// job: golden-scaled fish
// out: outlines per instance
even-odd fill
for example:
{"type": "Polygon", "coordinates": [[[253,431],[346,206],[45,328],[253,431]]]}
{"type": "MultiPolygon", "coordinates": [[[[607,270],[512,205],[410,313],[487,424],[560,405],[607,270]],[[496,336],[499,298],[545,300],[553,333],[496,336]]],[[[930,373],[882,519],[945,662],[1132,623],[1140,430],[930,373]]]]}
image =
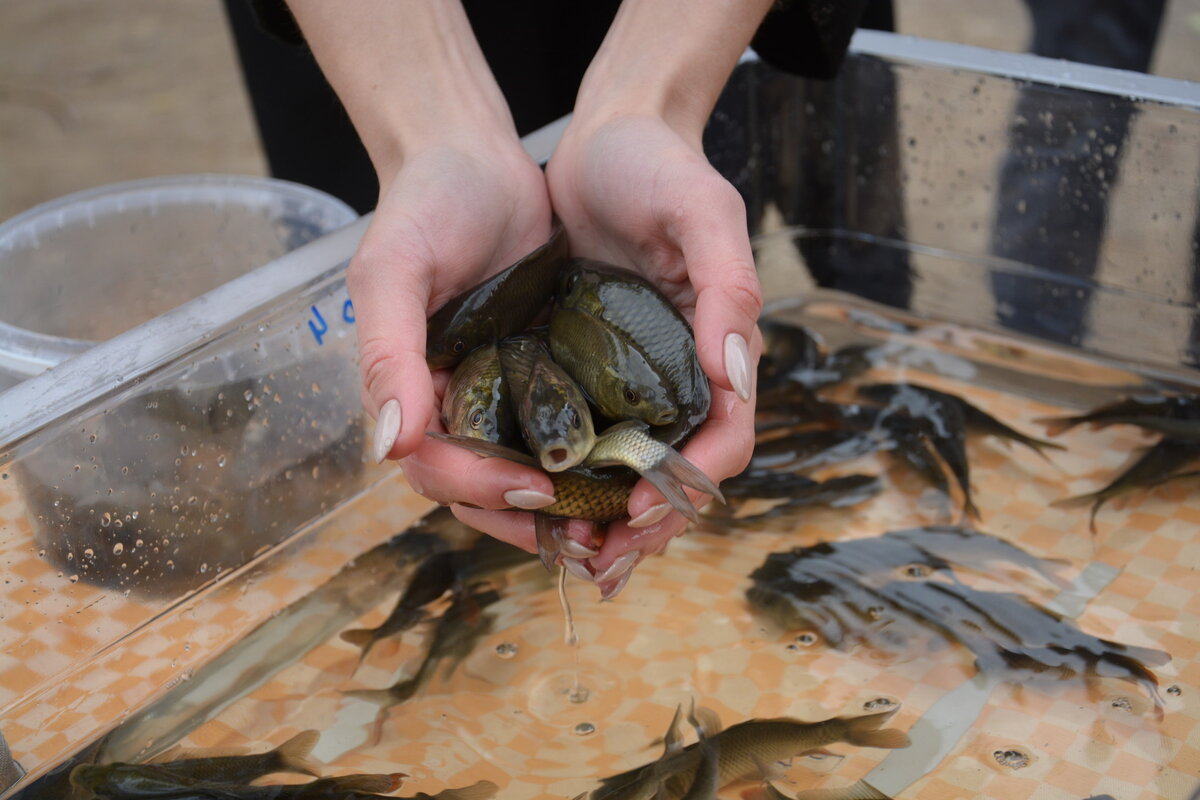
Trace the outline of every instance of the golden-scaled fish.
{"type": "Polygon", "coordinates": [[[455,369],[446,388],[441,409],[443,424],[450,433],[491,441],[511,441],[519,434],[512,405],[502,373],[499,352],[495,345],[489,344],[475,349],[455,369]]]}
{"type": "Polygon", "coordinates": [[[477,347],[498,341],[509,335],[525,329],[548,303],[553,293],[557,275],[568,252],[567,238],[560,223],[556,222],[549,241],[503,271],[488,278],[450,300],[428,319],[426,338],[426,361],[434,369],[453,366],[477,347]]]}
{"type": "Polygon", "coordinates": [[[665,425],[674,421],[678,414],[675,396],[662,377],[649,363],[645,354],[622,333],[585,311],[556,306],[551,316],[549,328],[550,346],[555,359],[575,380],[604,416],[614,420],[637,419],[652,425],[665,425]]]}

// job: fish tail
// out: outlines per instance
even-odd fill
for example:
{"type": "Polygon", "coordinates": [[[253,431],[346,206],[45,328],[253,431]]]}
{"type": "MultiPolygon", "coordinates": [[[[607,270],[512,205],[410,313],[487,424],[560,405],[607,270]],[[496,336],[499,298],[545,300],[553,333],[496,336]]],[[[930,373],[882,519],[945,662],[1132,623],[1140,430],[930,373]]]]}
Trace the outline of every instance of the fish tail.
{"type": "Polygon", "coordinates": [[[982,521],[982,515],[969,493],[964,492],[964,497],[963,510],[964,516],[974,520],[978,522],[982,521]]]}
{"type": "Polygon", "coordinates": [[[274,752],[279,772],[292,772],[320,777],[320,772],[316,762],[311,759],[311,754],[320,737],[320,731],[310,729],[297,734],[275,748],[274,752]]]}
{"type": "Polygon", "coordinates": [[[416,680],[406,680],[386,689],[373,689],[347,690],[343,692],[344,695],[375,703],[382,706],[388,706],[405,701],[416,691],[416,680]]]}
{"type": "Polygon", "coordinates": [[[1082,507],[1090,504],[1091,508],[1089,516],[1089,530],[1094,536],[1097,532],[1096,523],[1097,515],[1102,506],[1110,500],[1113,496],[1102,490],[1100,491],[1056,500],[1050,504],[1052,507],[1065,509],[1082,507]]]}
{"type": "Polygon", "coordinates": [[[911,743],[908,736],[905,732],[895,728],[880,729],[882,725],[888,721],[899,709],[895,708],[887,711],[861,716],[848,720],[845,739],[848,743],[858,746],[893,749],[906,747],[911,743]]]}
{"type": "Polygon", "coordinates": [[[403,773],[392,773],[388,774],[355,774],[337,777],[329,780],[336,785],[336,792],[358,792],[374,794],[385,794],[393,792],[400,787],[407,775],[403,773]]]}
{"type": "Polygon", "coordinates": [[[431,796],[424,795],[432,800],[487,800],[497,792],[499,787],[493,782],[486,780],[480,780],[473,784],[464,787],[445,789],[431,796]]]}
{"type": "Polygon", "coordinates": [[[1066,447],[1058,443],[1039,439],[1017,432],[1016,441],[1024,445],[1048,462],[1053,464],[1049,457],[1045,451],[1049,450],[1066,451],[1066,447]]]}
{"type": "Polygon", "coordinates": [[[716,498],[724,504],[725,500],[718,486],[694,465],[672,448],[666,447],[658,462],[647,468],[638,470],[668,501],[674,508],[693,523],[699,522],[699,514],[683,489],[686,486],[716,498]]]}

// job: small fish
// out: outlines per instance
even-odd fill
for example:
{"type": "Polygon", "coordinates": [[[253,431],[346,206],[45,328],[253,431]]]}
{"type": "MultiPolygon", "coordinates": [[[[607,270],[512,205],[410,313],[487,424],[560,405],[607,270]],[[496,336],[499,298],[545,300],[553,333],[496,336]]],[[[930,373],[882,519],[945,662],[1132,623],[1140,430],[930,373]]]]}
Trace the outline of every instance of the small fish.
{"type": "Polygon", "coordinates": [[[645,355],[648,364],[664,381],[674,396],[678,414],[673,422],[653,429],[653,436],[669,446],[680,446],[707,417],[711,401],[711,390],[696,353],[696,343],[691,327],[679,311],[656,287],[634,272],[592,260],[577,258],[568,261],[561,275],[557,302],[560,307],[588,313],[622,336],[645,355]]]}
{"type": "MultiPolygon", "coordinates": [[[[818,505],[834,508],[845,508],[865,501],[878,494],[883,489],[880,480],[874,476],[852,474],[832,477],[821,482],[811,481],[789,492],[777,492],[787,497],[783,502],[764,511],[746,515],[709,515],[713,523],[705,526],[705,530],[715,533],[725,533],[730,530],[752,527],[760,528],[764,522],[775,519],[786,519],[794,515],[798,509],[818,505]]],[[[755,489],[746,490],[749,496],[755,496],[755,489]]]]}
{"type": "Polygon", "coordinates": [[[820,337],[808,328],[768,318],[761,318],[758,323],[763,339],[763,349],[758,368],[759,388],[773,388],[789,381],[793,372],[816,369],[823,361],[823,349],[820,337]]]}
{"type": "Polygon", "coordinates": [[[927,435],[930,443],[955,478],[963,495],[963,510],[966,515],[979,520],[981,515],[972,498],[970,480],[970,467],[965,444],[966,423],[961,406],[952,400],[927,394],[909,385],[871,384],[858,387],[859,393],[874,400],[888,404],[884,413],[902,411],[912,418],[928,423],[927,435]]]}
{"type": "Polygon", "coordinates": [[[1130,424],[1178,438],[1200,438],[1200,396],[1171,394],[1157,395],[1144,394],[1125,397],[1116,402],[1093,410],[1085,414],[1060,418],[1045,418],[1037,421],[1047,426],[1048,435],[1055,436],[1081,424],[1088,424],[1094,427],[1105,427],[1116,424],[1130,424]]]}
{"type": "Polygon", "coordinates": [[[319,738],[319,731],[307,730],[296,735],[267,753],[242,755],[195,753],[192,757],[179,759],[180,751],[174,748],[149,764],[134,764],[114,763],[103,765],[81,765],[73,770],[71,780],[75,785],[92,791],[99,795],[142,792],[137,796],[156,796],[154,787],[167,786],[178,788],[180,779],[194,782],[247,783],[268,774],[285,772],[320,776],[319,770],[309,757],[319,738]]]}
{"type": "Polygon", "coordinates": [[[958,405],[965,425],[969,431],[983,435],[990,435],[1005,440],[1015,441],[1029,448],[1045,459],[1045,449],[1064,450],[1063,445],[1034,438],[1014,429],[982,410],[958,396],[917,384],[874,384],[861,390],[868,396],[877,401],[889,402],[903,391],[915,392],[927,397],[933,402],[958,405]]]}
{"type": "Polygon", "coordinates": [[[431,369],[447,368],[457,363],[477,347],[498,341],[511,334],[525,329],[548,303],[554,290],[555,279],[564,263],[568,247],[567,238],[561,225],[556,222],[549,241],[503,271],[488,278],[450,300],[428,319],[426,337],[426,360],[431,369]]]}
{"type": "Polygon", "coordinates": [[[887,416],[881,422],[881,426],[889,433],[893,446],[890,451],[942,495],[950,497],[949,482],[932,446],[931,439],[932,433],[926,421],[900,416],[887,416]]]}
{"type": "Polygon", "coordinates": [[[795,471],[851,460],[878,450],[884,444],[879,438],[855,431],[842,429],[819,429],[800,431],[756,444],[750,464],[751,468],[784,468],[795,471]]]}
{"type": "MultiPolygon", "coordinates": [[[[500,344],[499,352],[504,378],[509,387],[510,396],[515,404],[521,432],[524,440],[536,457],[536,463],[548,472],[559,472],[579,464],[590,450],[595,440],[595,433],[587,400],[577,385],[552,359],[543,335],[539,332],[509,337],[500,344]]],[[[497,444],[507,444],[497,439],[497,444]]]]}
{"type": "Polygon", "coordinates": [[[1200,441],[1182,440],[1166,438],[1146,450],[1107,485],[1094,492],[1052,502],[1053,507],[1068,508],[1091,504],[1089,526],[1092,533],[1096,532],[1095,519],[1100,508],[1111,499],[1140,490],[1148,490],[1172,480],[1200,476],[1200,471],[1185,469],[1200,462],[1200,441]]]}
{"type": "Polygon", "coordinates": [[[697,747],[701,754],[700,761],[695,770],[683,800],[716,800],[716,794],[721,785],[720,780],[720,745],[716,735],[721,729],[720,721],[715,712],[705,708],[696,709],[694,698],[688,716],[688,720],[698,736],[697,747]]]}
{"type": "Polygon", "coordinates": [[[360,774],[323,778],[303,784],[275,785],[245,785],[198,782],[179,785],[174,793],[167,795],[142,795],[119,793],[101,796],[115,799],[142,797],[168,797],[174,800],[370,800],[374,798],[393,798],[390,793],[399,788],[405,775],[401,772],[388,775],[376,774],[360,774]]]}
{"type": "Polygon", "coordinates": [[[487,607],[499,601],[500,595],[495,589],[478,588],[456,594],[451,604],[438,620],[428,651],[414,674],[399,681],[389,688],[377,690],[349,690],[347,695],[375,702],[385,707],[405,702],[413,696],[431,680],[439,664],[449,660],[451,669],[469,655],[479,640],[491,630],[494,620],[486,611],[487,607]]]}
{"type": "Polygon", "coordinates": [[[455,434],[491,441],[513,441],[519,435],[516,421],[501,367],[498,349],[492,344],[487,344],[472,351],[456,368],[446,388],[441,409],[443,422],[448,431],[455,434]]]}
{"type": "Polygon", "coordinates": [[[389,616],[382,624],[374,628],[345,631],[340,635],[343,640],[362,648],[361,662],[379,640],[407,631],[426,618],[426,607],[449,591],[460,590],[472,580],[497,572],[527,561],[531,556],[521,549],[490,536],[483,535],[478,537],[469,549],[436,552],[421,561],[389,616]]]}
{"type": "Polygon", "coordinates": [[[674,421],[678,413],[675,397],[669,386],[648,362],[644,353],[619,332],[585,311],[556,306],[551,316],[549,330],[550,345],[554,358],[579,385],[604,416],[614,420],[638,419],[652,425],[665,425],[674,421]]]}

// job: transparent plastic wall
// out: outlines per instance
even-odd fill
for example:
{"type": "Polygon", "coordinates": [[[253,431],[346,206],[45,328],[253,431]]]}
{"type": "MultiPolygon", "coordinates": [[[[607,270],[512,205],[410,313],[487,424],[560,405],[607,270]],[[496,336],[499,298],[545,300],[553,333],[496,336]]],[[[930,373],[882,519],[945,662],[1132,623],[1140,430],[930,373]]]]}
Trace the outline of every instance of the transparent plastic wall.
{"type": "Polygon", "coordinates": [[[757,260],[770,296],[795,293],[797,266],[817,284],[940,319],[996,327],[1097,353],[1167,366],[1200,363],[1195,280],[1200,232],[1200,85],[1024,56],[863,32],[835,82],[803,81],[752,61],[740,65],[719,104],[705,137],[710,158],[746,197],[752,234],[785,231],[760,241],[757,260]]]}

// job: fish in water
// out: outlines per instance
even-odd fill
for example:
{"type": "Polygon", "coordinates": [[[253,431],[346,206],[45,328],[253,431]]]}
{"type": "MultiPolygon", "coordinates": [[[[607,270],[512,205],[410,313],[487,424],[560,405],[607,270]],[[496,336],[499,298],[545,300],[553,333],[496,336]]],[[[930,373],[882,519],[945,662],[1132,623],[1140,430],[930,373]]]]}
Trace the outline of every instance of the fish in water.
{"type": "Polygon", "coordinates": [[[361,648],[360,661],[364,659],[379,640],[407,631],[427,617],[426,607],[443,596],[447,591],[462,591],[472,581],[507,569],[530,560],[530,554],[521,549],[487,535],[480,535],[470,548],[437,552],[428,556],[420,562],[388,618],[376,628],[345,631],[341,635],[341,639],[361,648]]]}
{"type": "Polygon", "coordinates": [[[81,765],[72,771],[71,780],[76,787],[93,792],[97,797],[117,800],[127,798],[211,798],[235,800],[298,800],[302,798],[382,797],[400,787],[404,773],[384,774],[360,774],[322,778],[302,784],[276,785],[249,785],[244,782],[213,778],[203,779],[171,771],[158,764],[131,764],[115,763],[104,765],[81,765]]]}
{"type": "Polygon", "coordinates": [[[714,750],[709,750],[698,743],[689,746],[662,764],[656,762],[603,780],[591,795],[591,800],[628,800],[652,797],[681,800],[694,780],[707,752],[716,752],[718,764],[716,783],[719,789],[737,780],[751,778],[759,774],[759,764],[787,759],[841,742],[861,747],[902,748],[911,744],[907,734],[896,728],[883,728],[898,708],[867,715],[838,717],[816,722],[809,722],[791,718],[752,719],[731,726],[705,739],[714,750]],[[647,783],[653,784],[648,792],[647,783]]]}
{"type": "Polygon", "coordinates": [[[752,584],[746,595],[752,607],[790,630],[813,630],[832,646],[841,649],[860,644],[895,653],[911,653],[916,642],[932,634],[970,649],[979,671],[1003,675],[1010,680],[1026,680],[1034,677],[1069,678],[1116,677],[1142,685],[1161,711],[1155,675],[1147,667],[1166,663],[1170,656],[1158,650],[1125,645],[1089,635],[1067,620],[1015,593],[978,590],[964,584],[955,571],[956,561],[981,571],[994,570],[1007,563],[1043,575],[1050,574],[1051,564],[1037,570],[1017,549],[979,533],[960,534],[937,528],[902,531],[873,538],[831,542],[772,554],[751,575],[752,584]],[[978,542],[980,554],[972,554],[971,540],[978,542]]]}
{"type": "Polygon", "coordinates": [[[1106,486],[1094,492],[1056,501],[1052,505],[1062,509],[1091,504],[1089,523],[1092,534],[1096,532],[1095,519],[1100,508],[1111,499],[1140,490],[1148,490],[1172,480],[1200,476],[1200,470],[1188,468],[1197,466],[1200,461],[1200,440],[1190,440],[1165,438],[1146,450],[1106,486]]]}
{"type": "Polygon", "coordinates": [[[915,392],[928,398],[933,402],[957,405],[967,430],[980,435],[990,435],[1005,441],[1014,441],[1029,448],[1044,458],[1046,449],[1061,450],[1065,449],[1062,445],[1034,438],[1014,429],[960,397],[928,387],[912,383],[904,384],[873,384],[860,388],[861,393],[878,402],[888,403],[904,392],[915,392]]]}
{"type": "Polygon", "coordinates": [[[1129,424],[1177,438],[1193,439],[1200,438],[1200,395],[1184,394],[1142,394],[1125,397],[1116,402],[1093,410],[1084,414],[1059,418],[1045,418],[1038,421],[1046,425],[1048,434],[1055,436],[1081,424],[1087,424],[1093,427],[1105,427],[1116,424],[1129,424]]]}
{"type": "Polygon", "coordinates": [[[272,750],[259,754],[183,753],[178,747],[166,752],[149,764],[112,763],[101,765],[80,765],[72,771],[71,782],[98,795],[160,796],[180,787],[180,781],[231,784],[248,783],[263,776],[275,773],[294,773],[320,776],[319,768],[308,759],[319,738],[319,731],[307,730],[296,735],[272,750]]]}
{"type": "Polygon", "coordinates": [[[490,631],[495,619],[485,610],[501,598],[495,588],[479,587],[456,593],[451,603],[438,620],[427,652],[414,674],[385,689],[373,690],[349,690],[347,695],[379,703],[384,707],[406,702],[432,679],[438,666],[447,661],[450,670],[468,656],[480,639],[490,631]]]}
{"type": "Polygon", "coordinates": [[[803,790],[789,796],[779,791],[770,781],[766,781],[761,785],[742,793],[743,800],[891,800],[890,796],[879,791],[864,780],[860,780],[853,784],[844,787],[803,790]]]}
{"type": "MultiPolygon", "coordinates": [[[[403,800],[392,794],[399,786],[404,775],[398,773],[391,775],[352,775],[324,778],[304,784],[247,786],[241,785],[197,783],[181,787],[174,793],[162,796],[177,800],[371,800],[377,798],[384,800],[403,800]]],[[[419,792],[406,800],[485,800],[494,795],[498,787],[489,781],[480,781],[470,786],[443,790],[433,795],[419,792]]],[[[138,795],[115,794],[106,796],[115,800],[138,797],[138,795]]]]}
{"type": "Polygon", "coordinates": [[[928,394],[913,386],[902,384],[869,384],[858,387],[859,394],[886,405],[883,417],[898,412],[927,424],[925,432],[933,448],[955,478],[963,495],[963,511],[967,516],[979,519],[981,514],[973,501],[970,480],[970,468],[965,445],[966,423],[961,406],[953,400],[928,394]]]}
{"type": "Polygon", "coordinates": [[[428,319],[426,337],[426,360],[431,369],[447,368],[455,365],[477,347],[498,341],[529,326],[551,299],[557,275],[565,262],[568,244],[562,225],[556,223],[548,242],[511,266],[451,299],[428,319]]]}

